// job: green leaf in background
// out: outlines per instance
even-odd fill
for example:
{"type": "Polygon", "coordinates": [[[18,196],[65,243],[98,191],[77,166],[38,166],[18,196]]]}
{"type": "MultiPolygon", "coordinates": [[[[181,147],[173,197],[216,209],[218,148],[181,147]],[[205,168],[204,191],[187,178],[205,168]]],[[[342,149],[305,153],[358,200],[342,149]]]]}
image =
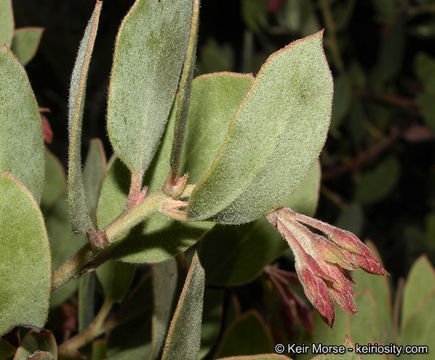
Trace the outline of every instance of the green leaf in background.
{"type": "Polygon", "coordinates": [[[0,172],[9,171],[30,190],[37,203],[40,201],[44,182],[44,148],[41,121],[37,103],[24,69],[9,49],[1,46],[0,51],[0,172]]]}
{"type": "Polygon", "coordinates": [[[426,92],[433,94],[435,93],[435,59],[432,57],[425,53],[418,53],[414,60],[414,71],[420,80],[423,84],[426,92]]]}
{"type": "Polygon", "coordinates": [[[84,185],[83,182],[81,152],[81,138],[84,106],[86,95],[86,85],[89,67],[97,32],[102,5],[102,1],[97,1],[92,15],[85,30],[85,32],[80,44],[71,79],[69,95],[68,112],[69,145],[68,162],[68,200],[70,212],[70,218],[73,230],[81,234],[85,234],[93,226],[89,216],[84,185]]]}
{"type": "Polygon", "coordinates": [[[177,264],[175,258],[170,258],[164,262],[155,264],[151,266],[152,276],[153,302],[152,331],[152,349],[151,360],[158,358],[161,348],[164,343],[171,317],[173,302],[177,286],[177,280],[178,276],[177,271],[177,264]]]}
{"type": "Polygon", "coordinates": [[[96,276],[94,272],[92,272],[83,276],[79,278],[78,293],[78,329],[80,333],[87,328],[93,320],[95,315],[94,309],[95,301],[95,280],[96,276]]]}
{"type": "Polygon", "coordinates": [[[98,339],[93,342],[92,347],[92,360],[103,360],[107,359],[107,341],[104,339],[98,339]]]}
{"type": "Polygon", "coordinates": [[[435,91],[431,92],[423,92],[417,96],[417,102],[420,108],[421,113],[426,124],[433,133],[435,133],[435,105],[434,101],[435,97],[435,91]]]}
{"type": "MultiPolygon", "coordinates": [[[[368,289],[373,297],[376,305],[376,315],[377,327],[375,335],[375,339],[380,342],[386,344],[392,339],[392,303],[390,286],[387,278],[383,276],[377,276],[367,273],[360,269],[359,269],[352,272],[352,276],[357,286],[357,291],[364,291],[368,289]]],[[[366,244],[372,251],[378,260],[382,262],[378,252],[373,243],[369,241],[366,244]]]]}
{"type": "Polygon", "coordinates": [[[198,258],[197,254],[195,253],[181,293],[171,322],[163,351],[162,360],[176,360],[180,359],[191,360],[197,360],[200,348],[202,315],[205,280],[205,275],[198,258]]]}
{"type": "Polygon", "coordinates": [[[193,0],[137,0],[123,20],[117,36],[109,92],[107,116],[107,125],[109,137],[116,154],[134,172],[143,173],[148,167],[156,152],[172,106],[187,49],[192,19],[193,0]]]}
{"type": "Polygon", "coordinates": [[[12,0],[0,0],[0,47],[4,45],[9,47],[12,41],[15,24],[14,23],[14,19],[12,5],[12,0]]]}
{"type": "Polygon", "coordinates": [[[349,132],[354,143],[359,146],[363,140],[366,134],[367,113],[366,112],[362,102],[361,103],[360,99],[354,96],[351,101],[349,121],[346,124],[349,132]]]}
{"type": "Polygon", "coordinates": [[[334,81],[334,95],[332,111],[331,122],[331,130],[334,130],[338,128],[349,111],[351,103],[351,97],[352,91],[347,82],[346,78],[342,76],[338,76],[334,81]]]}
{"type": "Polygon", "coordinates": [[[300,184],[323,147],[329,125],[333,87],[331,74],[323,52],[322,43],[322,32],[295,42],[271,56],[266,62],[258,74],[250,91],[241,104],[231,124],[226,139],[206,176],[202,179],[192,194],[188,209],[190,218],[199,220],[210,218],[219,223],[239,224],[255,220],[283,203],[288,196],[300,184]]]}
{"type": "Polygon", "coordinates": [[[217,360],[278,360],[282,359],[287,360],[293,360],[284,355],[270,354],[259,354],[261,355],[256,355],[240,356],[221,358],[217,360]]]}
{"type": "Polygon", "coordinates": [[[374,73],[373,79],[376,84],[381,84],[390,80],[396,76],[401,70],[403,64],[405,44],[406,37],[405,34],[405,28],[403,23],[399,18],[391,24],[386,32],[381,39],[380,50],[376,67],[374,73]]]}
{"type": "MultiPolygon", "coordinates": [[[[68,217],[68,208],[66,196],[61,196],[49,210],[45,212],[46,225],[50,243],[52,261],[53,265],[52,268],[53,272],[59,268],[65,261],[75,254],[78,249],[87,241],[84,237],[79,237],[73,233],[68,217]]],[[[51,295],[50,306],[55,307],[60,305],[66,301],[77,289],[78,283],[78,279],[73,279],[57,290],[51,295]]]]}
{"type": "MultiPolygon", "coordinates": [[[[191,97],[180,171],[189,173],[189,182],[197,182],[204,176],[226,135],[229,123],[237,108],[252,84],[252,76],[229,73],[219,73],[197,77],[192,84],[191,97]]],[[[116,252],[124,261],[135,262],[160,262],[189,248],[214,225],[212,223],[202,222],[184,223],[173,221],[160,214],[156,214],[131,232],[127,239],[121,243],[116,252]]],[[[101,228],[111,222],[124,208],[128,196],[130,175],[128,169],[118,160],[111,160],[109,167],[102,189],[98,207],[98,223],[101,228]]],[[[175,118],[173,112],[170,120],[159,151],[145,181],[149,186],[150,193],[161,188],[169,171],[169,161],[172,144],[175,118]]]]}
{"type": "Polygon", "coordinates": [[[107,358],[111,360],[121,360],[144,359],[148,360],[150,356],[151,346],[151,311],[146,311],[142,315],[134,317],[112,330],[109,335],[107,343],[107,358]]]}
{"type": "Polygon", "coordinates": [[[434,335],[435,331],[435,318],[433,315],[433,310],[435,307],[435,289],[431,289],[433,290],[427,294],[426,299],[415,308],[412,314],[410,314],[403,326],[401,333],[400,338],[398,343],[402,345],[423,345],[427,346],[429,350],[429,354],[421,355],[407,355],[402,357],[406,360],[419,359],[426,359],[430,358],[431,350],[435,348],[435,339],[434,335]]]}
{"type": "Polygon", "coordinates": [[[210,289],[206,289],[204,296],[204,307],[202,324],[201,335],[201,345],[198,359],[203,359],[210,352],[217,340],[221,326],[223,311],[223,298],[224,294],[223,290],[210,289]]]}
{"type": "Polygon", "coordinates": [[[425,255],[424,255],[415,261],[408,275],[403,295],[401,321],[402,329],[407,323],[411,316],[416,310],[424,302],[427,297],[435,288],[435,270],[425,255]]]}
{"type": "Polygon", "coordinates": [[[42,327],[47,319],[51,282],[51,271],[50,250],[43,218],[39,208],[29,191],[9,173],[0,174],[0,295],[0,334],[4,333],[11,327],[19,323],[42,327]]]}
{"type": "MultiPolygon", "coordinates": [[[[243,284],[252,280],[262,272],[264,267],[283,254],[288,248],[288,244],[284,241],[276,230],[266,219],[262,218],[254,222],[237,227],[221,225],[217,225],[200,241],[199,255],[205,270],[207,283],[220,286],[235,286],[243,284]]],[[[320,180],[320,163],[316,161],[303,183],[288,198],[283,205],[301,213],[309,215],[314,214],[318,199],[320,180]]]]}
{"type": "Polygon", "coordinates": [[[45,181],[41,199],[41,206],[47,209],[54,205],[55,203],[65,191],[66,185],[66,178],[64,169],[62,164],[58,158],[47,149],[45,151],[45,181]]]}
{"type": "Polygon", "coordinates": [[[351,232],[358,236],[361,232],[363,227],[364,220],[364,216],[363,211],[361,205],[357,203],[354,203],[349,205],[340,215],[337,221],[336,226],[340,228],[351,232]]]}
{"type": "Polygon", "coordinates": [[[14,355],[15,351],[15,347],[11,345],[8,341],[5,340],[0,338],[0,360],[6,360],[10,358],[14,355]]]}
{"type": "Polygon", "coordinates": [[[107,301],[116,302],[121,302],[129,289],[134,277],[136,266],[132,264],[129,264],[111,260],[104,263],[96,269],[97,277],[103,288],[104,294],[107,301]]]}
{"type": "Polygon", "coordinates": [[[378,164],[373,170],[369,170],[363,173],[362,174],[359,180],[355,196],[355,198],[359,203],[368,204],[376,202],[386,197],[394,188],[398,180],[400,173],[400,167],[399,163],[395,157],[390,156],[378,164]]]}
{"type": "MultiPolygon", "coordinates": [[[[333,330],[322,320],[318,312],[313,312],[314,330],[313,334],[307,334],[298,342],[308,344],[313,343],[327,345],[339,345],[346,342],[346,337],[349,336],[354,343],[365,344],[372,342],[382,343],[377,337],[377,307],[374,296],[368,288],[363,289],[360,292],[358,286],[358,293],[355,294],[355,302],[359,312],[354,315],[344,311],[340,308],[336,306],[336,315],[333,330]]],[[[310,352],[309,354],[299,354],[297,360],[304,360],[311,359],[312,355],[310,352]]],[[[342,359],[341,355],[332,358],[337,359],[342,359]]],[[[348,356],[353,354],[347,352],[348,356]]],[[[323,356],[318,359],[324,359],[323,356]]],[[[330,355],[325,359],[329,359],[330,355]]]]}
{"type": "Polygon", "coordinates": [[[96,209],[100,190],[104,177],[107,166],[107,163],[103,145],[100,139],[93,139],[92,138],[83,170],[83,180],[85,192],[87,197],[86,200],[88,211],[91,215],[91,219],[96,217],[96,209]]]}
{"type": "Polygon", "coordinates": [[[36,27],[27,27],[23,28],[19,28],[14,31],[13,39],[11,49],[24,67],[28,62],[33,58],[36,53],[39,46],[40,40],[42,35],[44,31],[44,28],[36,27]]]}
{"type": "Polygon", "coordinates": [[[252,310],[243,314],[232,323],[227,329],[221,341],[216,357],[219,358],[227,356],[244,355],[250,355],[268,353],[274,349],[273,345],[274,343],[269,329],[256,311],[252,310]]]}
{"type": "Polygon", "coordinates": [[[43,330],[39,332],[30,331],[23,339],[15,355],[14,360],[27,360],[29,356],[34,354],[38,352],[46,352],[52,355],[53,359],[57,360],[57,348],[56,341],[53,334],[47,330],[43,330]]]}
{"type": "Polygon", "coordinates": [[[230,45],[228,44],[219,45],[214,39],[208,39],[206,43],[200,49],[199,60],[198,67],[203,74],[210,73],[226,71],[231,71],[233,68],[234,58],[234,54],[232,49],[230,45]]]}
{"type": "Polygon", "coordinates": [[[243,19],[248,27],[256,32],[258,32],[267,25],[267,0],[242,0],[242,13],[243,19]]]}

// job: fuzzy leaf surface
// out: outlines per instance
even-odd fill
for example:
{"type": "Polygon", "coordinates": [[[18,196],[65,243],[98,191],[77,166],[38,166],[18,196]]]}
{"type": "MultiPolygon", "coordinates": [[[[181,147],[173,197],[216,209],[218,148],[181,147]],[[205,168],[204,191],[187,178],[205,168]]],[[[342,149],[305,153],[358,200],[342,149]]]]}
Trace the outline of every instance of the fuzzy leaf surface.
{"type": "Polygon", "coordinates": [[[169,324],[172,310],[173,301],[177,286],[177,264],[174,257],[163,262],[152,265],[152,279],[153,301],[152,332],[152,350],[151,359],[156,359],[158,356],[165,339],[169,324]]]}
{"type": "MultiPolygon", "coordinates": [[[[251,75],[242,75],[231,73],[218,73],[198,77],[193,81],[183,153],[180,170],[189,174],[189,182],[195,183],[204,176],[226,135],[230,119],[234,116],[238,106],[251,86],[253,79],[251,75]]],[[[200,222],[184,223],[173,221],[160,214],[156,214],[131,232],[119,246],[116,253],[123,261],[136,262],[160,262],[190,247],[207,231],[214,225],[210,222],[200,222]]],[[[110,162],[108,171],[103,184],[97,212],[98,224],[101,228],[113,220],[123,209],[127,200],[130,174],[128,170],[119,159],[110,162]]],[[[161,188],[170,168],[170,156],[173,139],[175,114],[173,110],[158,154],[144,182],[149,185],[149,193],[161,188]]]]}
{"type": "Polygon", "coordinates": [[[20,28],[15,30],[11,47],[11,49],[24,67],[29,62],[33,58],[37,51],[44,28],[34,27],[27,27],[25,28],[20,28]]]}
{"type": "MultiPolygon", "coordinates": [[[[52,265],[53,272],[59,268],[65,261],[75,254],[76,251],[86,242],[86,238],[82,236],[78,236],[73,233],[68,217],[68,206],[66,196],[65,194],[57,200],[49,210],[44,213],[50,244],[52,254],[51,254],[53,266],[52,265]]],[[[73,279],[63,286],[51,294],[50,307],[56,307],[64,303],[77,289],[78,283],[78,279],[73,279]]]]}
{"type": "Polygon", "coordinates": [[[12,5],[12,0],[0,0],[0,46],[5,45],[9,47],[11,44],[12,39],[15,25],[14,22],[13,12],[12,5]]]}
{"type": "Polygon", "coordinates": [[[86,196],[87,196],[86,200],[88,211],[93,219],[96,215],[96,209],[100,190],[107,166],[107,163],[103,145],[100,139],[91,139],[90,145],[83,170],[83,179],[86,196]]]}
{"type": "Polygon", "coordinates": [[[83,113],[86,95],[86,85],[90,62],[96,37],[101,9],[102,5],[102,1],[97,1],[92,15],[85,30],[85,32],[80,44],[71,79],[69,95],[68,112],[69,145],[68,164],[68,199],[70,211],[70,219],[72,224],[73,230],[82,234],[86,233],[92,224],[89,215],[86,200],[86,195],[83,181],[81,157],[81,138],[83,118],[83,113]]]}
{"type": "Polygon", "coordinates": [[[173,103],[187,49],[192,18],[193,0],[137,0],[123,20],[117,36],[109,92],[107,116],[107,124],[109,137],[115,152],[132,171],[144,172],[151,162],[157,149],[173,103]]]}
{"type": "Polygon", "coordinates": [[[180,359],[193,360],[197,360],[200,348],[203,302],[205,283],[205,275],[198,258],[197,254],[195,253],[180,296],[170,326],[163,351],[162,360],[176,360],[180,359]]]}
{"type": "Polygon", "coordinates": [[[300,184],[323,147],[329,125],[333,87],[332,77],[322,49],[322,32],[295,42],[274,54],[267,60],[258,74],[252,87],[243,101],[231,123],[228,134],[208,172],[195,189],[192,195],[189,206],[189,216],[193,219],[202,220],[210,218],[218,223],[239,224],[255,220],[282,204],[288,196],[300,184]]]}
{"type": "MultiPolygon", "coordinates": [[[[200,242],[199,255],[206,273],[207,284],[222,286],[237,286],[251,281],[261,273],[264,267],[283,254],[288,249],[288,245],[265,217],[254,222],[236,227],[217,224],[200,242]]],[[[288,198],[283,205],[292,209],[297,212],[312,216],[317,205],[320,181],[320,165],[317,160],[303,182],[288,198]]]]}
{"type": "Polygon", "coordinates": [[[13,175],[29,189],[38,204],[43,190],[44,176],[44,148],[41,121],[37,103],[24,69],[9,49],[1,46],[0,51],[0,172],[11,171],[13,175]]]}
{"type": "Polygon", "coordinates": [[[51,268],[50,249],[43,218],[40,210],[30,192],[9,173],[0,174],[0,295],[0,334],[4,333],[11,327],[19,323],[42,327],[47,319],[51,282],[51,268]]]}

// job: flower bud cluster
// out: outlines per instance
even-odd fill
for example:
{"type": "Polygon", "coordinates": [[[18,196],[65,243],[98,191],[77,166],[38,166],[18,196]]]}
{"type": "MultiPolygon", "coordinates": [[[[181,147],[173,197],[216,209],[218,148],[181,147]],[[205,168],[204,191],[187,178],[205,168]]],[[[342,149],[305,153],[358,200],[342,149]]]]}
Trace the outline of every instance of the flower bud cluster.
{"type": "Polygon", "coordinates": [[[370,273],[387,276],[387,272],[369,249],[354,234],[307,216],[299,214],[288,208],[281,208],[268,215],[268,220],[279,232],[288,243],[295,256],[295,268],[308,299],[319,312],[328,325],[332,327],[335,316],[334,299],[341,308],[352,313],[358,312],[354,300],[352,287],[354,283],[348,271],[360,268],[370,273]]]}

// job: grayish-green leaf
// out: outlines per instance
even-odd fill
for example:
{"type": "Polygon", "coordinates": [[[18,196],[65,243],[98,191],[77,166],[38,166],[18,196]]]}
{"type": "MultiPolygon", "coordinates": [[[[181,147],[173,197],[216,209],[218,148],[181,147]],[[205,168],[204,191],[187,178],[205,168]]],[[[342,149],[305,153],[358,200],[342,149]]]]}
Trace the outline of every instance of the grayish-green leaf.
{"type": "Polygon", "coordinates": [[[426,256],[422,256],[415,261],[408,275],[403,295],[401,320],[402,328],[405,326],[411,315],[423,302],[430,292],[435,290],[435,271],[426,256]]]}
{"type": "Polygon", "coordinates": [[[210,351],[212,349],[218,338],[222,320],[223,306],[223,300],[224,290],[206,289],[204,296],[204,306],[201,335],[201,345],[198,359],[203,359],[210,351]]]}
{"type": "Polygon", "coordinates": [[[39,351],[28,357],[27,358],[26,360],[55,360],[54,356],[51,353],[47,352],[39,352],[39,351]]]}
{"type": "Polygon", "coordinates": [[[116,42],[109,92],[107,116],[107,124],[109,137],[116,153],[131,170],[139,172],[145,171],[151,162],[156,151],[171,109],[187,49],[192,18],[193,0],[137,0],[124,19],[120,27],[116,42]]]}
{"type": "Polygon", "coordinates": [[[14,20],[12,5],[12,0],[0,0],[0,47],[4,45],[10,47],[13,36],[14,28],[15,27],[14,20]]]}
{"type": "Polygon", "coordinates": [[[81,158],[81,139],[83,115],[86,93],[86,85],[88,72],[98,27],[100,13],[102,5],[102,1],[97,1],[92,15],[87,26],[79,48],[71,79],[69,95],[68,114],[69,146],[68,163],[68,199],[70,211],[70,218],[72,225],[74,231],[83,234],[87,232],[92,225],[89,215],[86,200],[86,196],[83,181],[81,158]]]}
{"type": "Polygon", "coordinates": [[[44,148],[42,130],[42,126],[37,103],[24,69],[9,49],[1,46],[0,51],[0,172],[11,171],[13,175],[29,189],[38,203],[41,197],[44,181],[44,148]]]}
{"type": "MultiPolygon", "coordinates": [[[[76,236],[73,232],[68,217],[68,208],[66,196],[61,196],[51,208],[45,212],[46,225],[51,247],[51,254],[53,265],[53,272],[59,268],[65,261],[75,254],[78,249],[87,241],[85,237],[76,236]]],[[[77,289],[78,283],[78,279],[73,279],[64,286],[55,291],[51,296],[50,305],[51,307],[55,307],[64,303],[77,289]]]]}
{"type": "Polygon", "coordinates": [[[367,171],[361,175],[356,192],[355,197],[358,202],[365,203],[372,203],[380,200],[389,194],[394,188],[400,175],[400,166],[396,158],[390,157],[383,161],[373,170],[367,171]]]}
{"type": "Polygon", "coordinates": [[[273,340],[269,329],[261,318],[259,314],[252,310],[238,317],[229,327],[228,327],[223,337],[217,354],[217,358],[228,356],[241,355],[250,355],[266,353],[270,352],[273,347],[273,340]]]}
{"type": "Polygon", "coordinates": [[[86,197],[86,201],[88,209],[88,213],[90,213],[93,220],[96,215],[96,209],[100,190],[107,166],[106,161],[106,157],[103,145],[100,139],[91,139],[90,145],[83,170],[83,178],[86,197]]]}
{"type": "MultiPolygon", "coordinates": [[[[237,227],[221,225],[216,226],[200,241],[199,255],[206,273],[207,284],[222,286],[237,286],[252,280],[260,274],[265,266],[273,261],[288,250],[288,244],[284,241],[276,230],[266,219],[262,218],[254,222],[237,227]]],[[[313,215],[317,204],[320,181],[320,163],[316,161],[306,179],[286,201],[283,205],[292,209],[297,212],[309,215],[313,215]]]]}
{"type": "Polygon", "coordinates": [[[54,336],[49,330],[43,330],[39,333],[32,331],[26,334],[19,347],[15,355],[14,360],[27,360],[29,356],[38,352],[46,352],[52,355],[53,359],[57,360],[57,347],[56,342],[54,336]]]}
{"type": "Polygon", "coordinates": [[[28,27],[24,28],[20,28],[15,30],[11,47],[11,49],[17,57],[23,66],[24,66],[33,58],[37,51],[44,28],[36,27],[28,27]]]}
{"type": "Polygon", "coordinates": [[[195,253],[188,273],[173,317],[170,326],[163,351],[162,360],[176,360],[180,359],[191,360],[197,360],[200,347],[204,289],[205,285],[205,275],[198,258],[197,254],[195,253]]]}
{"type": "Polygon", "coordinates": [[[250,91],[240,106],[230,126],[227,137],[210,169],[195,189],[191,197],[189,208],[189,217],[197,220],[210,218],[219,223],[239,224],[255,220],[283,203],[288,196],[300,184],[323,147],[329,125],[333,87],[332,78],[322,49],[322,32],[293,43],[271,56],[259,72],[250,91]]]}
{"type": "Polygon", "coordinates": [[[155,264],[151,267],[152,275],[153,301],[152,332],[152,350],[151,359],[156,359],[159,355],[160,351],[165,339],[171,316],[173,301],[177,285],[177,264],[175,258],[170,258],[164,262],[155,264]]]}
{"type": "MultiPolygon", "coordinates": [[[[225,138],[230,121],[251,85],[253,80],[251,75],[242,75],[230,73],[218,73],[198,77],[193,81],[187,126],[180,171],[189,173],[189,182],[195,183],[203,177],[217,153],[218,148],[225,138]]],[[[115,253],[125,261],[136,262],[160,262],[192,246],[214,224],[205,222],[182,223],[173,221],[160,214],[156,214],[134,230],[119,246],[115,253]]],[[[109,167],[102,189],[98,207],[98,224],[101,228],[111,222],[124,208],[128,196],[130,175],[128,169],[118,160],[111,160],[109,167]]],[[[161,147],[145,181],[149,186],[150,193],[161,188],[170,168],[169,161],[173,138],[175,115],[173,111],[161,147]]]]}
{"type": "Polygon", "coordinates": [[[182,156],[182,151],[188,115],[193,76],[196,60],[197,40],[199,20],[199,14],[200,0],[193,0],[193,7],[191,25],[188,46],[180,81],[178,93],[175,102],[176,102],[175,115],[175,124],[173,142],[170,161],[172,174],[175,178],[178,173],[182,156]]]}
{"type": "Polygon", "coordinates": [[[48,312],[51,282],[51,271],[50,250],[43,218],[38,206],[29,191],[10,174],[0,174],[0,295],[0,335],[4,333],[11,327],[17,324],[28,324],[41,327],[45,324],[48,312]]]}
{"type": "Polygon", "coordinates": [[[45,181],[41,199],[41,206],[47,209],[54,205],[54,204],[64,192],[66,187],[66,178],[64,169],[59,159],[47,149],[45,151],[45,181]]]}
{"type": "Polygon", "coordinates": [[[116,261],[110,260],[98,267],[96,271],[97,276],[103,288],[106,299],[115,302],[121,302],[129,289],[134,277],[136,266],[132,264],[123,263],[116,261]]]}
{"type": "Polygon", "coordinates": [[[95,274],[96,273],[92,272],[83,276],[79,278],[78,293],[78,329],[80,333],[89,326],[93,320],[95,315],[94,311],[95,299],[95,274]]]}

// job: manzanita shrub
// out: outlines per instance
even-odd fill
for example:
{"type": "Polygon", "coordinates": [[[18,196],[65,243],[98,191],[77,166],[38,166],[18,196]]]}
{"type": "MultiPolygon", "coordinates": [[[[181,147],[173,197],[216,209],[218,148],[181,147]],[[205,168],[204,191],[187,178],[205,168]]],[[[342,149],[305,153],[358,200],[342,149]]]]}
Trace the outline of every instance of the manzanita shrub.
{"type": "MultiPolygon", "coordinates": [[[[287,356],[275,354],[271,332],[259,314],[252,310],[239,316],[237,301],[224,295],[223,288],[243,284],[264,273],[269,291],[285,301],[284,311],[290,333],[296,324],[304,326],[307,341],[321,342],[334,333],[336,344],[354,344],[358,326],[347,320],[359,311],[382,323],[386,332],[376,332],[364,342],[396,339],[390,317],[375,319],[372,305],[389,307],[391,303],[385,278],[365,277],[358,268],[373,274],[388,275],[378,256],[353,234],[312,218],[316,206],[320,179],[319,157],[329,129],[334,83],[323,50],[322,31],[295,41],[269,57],[257,75],[222,72],[194,77],[200,0],[136,0],[121,24],[116,40],[107,103],[107,131],[114,153],[108,163],[100,140],[93,140],[83,163],[81,139],[88,73],[103,3],[98,0],[83,36],[72,73],[68,109],[69,150],[66,176],[61,162],[43,146],[53,135],[36,101],[24,68],[35,52],[43,29],[33,28],[15,29],[11,1],[0,0],[0,240],[0,359],[169,359],[230,358],[237,355],[250,355],[248,359],[279,359],[287,356]],[[289,245],[294,257],[296,275],[269,264],[287,251],[289,245]],[[327,325],[337,330],[325,330],[298,293],[287,286],[299,282],[307,298],[327,325]],[[236,244],[246,247],[243,256],[224,261],[220,254],[230,252],[233,238],[244,239],[236,244]],[[372,284],[354,297],[353,283],[372,284]],[[229,326],[221,321],[224,298],[229,326]],[[57,317],[65,319],[63,324],[56,323],[57,317]]],[[[411,298],[416,280],[409,280],[404,294],[402,334],[417,327],[434,299],[432,285],[420,299],[411,298]]],[[[424,258],[415,265],[427,280],[433,285],[433,269],[424,258]]]]}

